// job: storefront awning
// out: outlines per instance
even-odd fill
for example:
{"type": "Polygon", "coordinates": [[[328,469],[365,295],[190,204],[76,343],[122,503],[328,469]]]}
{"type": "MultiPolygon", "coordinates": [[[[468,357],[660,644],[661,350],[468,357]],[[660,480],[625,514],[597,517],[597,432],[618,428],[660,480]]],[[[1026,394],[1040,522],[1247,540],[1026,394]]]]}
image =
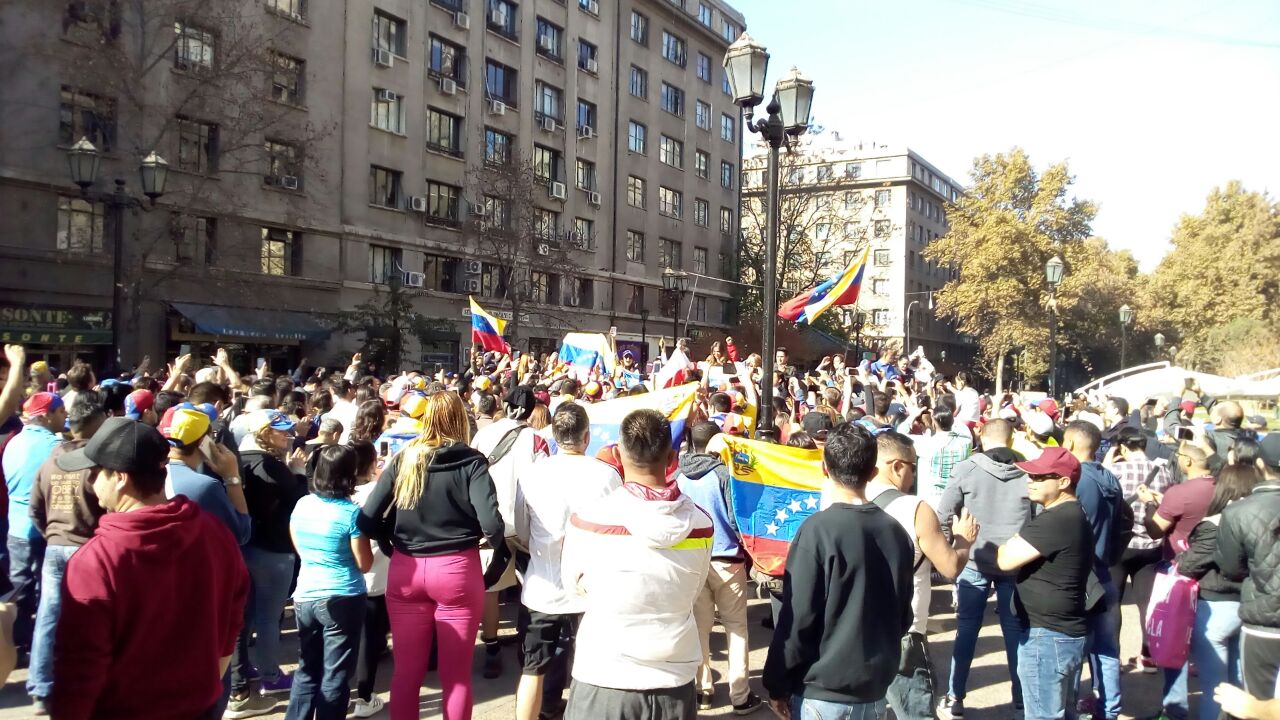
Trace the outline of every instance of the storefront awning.
{"type": "Polygon", "coordinates": [[[250,308],[238,308],[174,302],[171,306],[189,320],[197,332],[222,337],[285,341],[320,341],[332,332],[313,315],[294,311],[250,308]]]}

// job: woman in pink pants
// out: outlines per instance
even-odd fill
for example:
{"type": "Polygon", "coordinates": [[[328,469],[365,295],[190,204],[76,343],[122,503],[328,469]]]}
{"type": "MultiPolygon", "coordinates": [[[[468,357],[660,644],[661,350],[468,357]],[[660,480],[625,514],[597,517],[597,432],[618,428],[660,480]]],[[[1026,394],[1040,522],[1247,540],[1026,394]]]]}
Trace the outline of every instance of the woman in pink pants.
{"type": "Polygon", "coordinates": [[[485,588],[497,580],[509,558],[494,487],[484,456],[468,446],[469,427],[465,409],[457,393],[439,392],[428,397],[422,433],[390,460],[362,509],[361,530],[393,547],[386,596],[393,643],[394,668],[391,684],[390,720],[415,720],[420,717],[419,695],[434,637],[437,644],[445,720],[470,720],[472,713],[472,654],[484,603],[485,588]],[[488,568],[481,568],[478,547],[484,538],[497,550],[488,568]]]}

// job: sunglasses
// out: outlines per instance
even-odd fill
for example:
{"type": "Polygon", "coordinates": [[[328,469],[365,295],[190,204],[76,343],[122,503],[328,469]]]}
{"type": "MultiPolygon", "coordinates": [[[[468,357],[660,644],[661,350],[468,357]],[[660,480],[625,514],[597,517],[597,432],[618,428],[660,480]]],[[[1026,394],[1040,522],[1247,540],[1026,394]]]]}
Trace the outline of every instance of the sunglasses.
{"type": "Polygon", "coordinates": [[[1037,482],[1054,481],[1058,480],[1060,476],[1055,474],[1034,474],[1028,476],[1028,482],[1037,482]]]}

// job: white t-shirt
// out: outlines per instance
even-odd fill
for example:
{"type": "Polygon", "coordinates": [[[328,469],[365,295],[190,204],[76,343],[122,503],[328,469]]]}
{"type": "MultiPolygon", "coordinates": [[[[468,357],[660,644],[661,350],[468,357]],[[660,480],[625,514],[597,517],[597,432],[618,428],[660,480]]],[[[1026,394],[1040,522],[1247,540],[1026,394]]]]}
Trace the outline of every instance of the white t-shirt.
{"type": "MultiPolygon", "coordinates": [[[[537,433],[533,428],[522,428],[514,444],[503,457],[489,466],[489,473],[494,483],[500,513],[504,521],[506,537],[514,537],[516,533],[514,512],[517,478],[531,467],[536,457],[535,437],[537,433]]],[[[487,456],[492,453],[505,435],[519,424],[516,420],[502,418],[477,431],[471,442],[471,447],[487,456]]],[[[538,444],[545,446],[545,442],[538,437],[538,444]]]]}
{"type": "Polygon", "coordinates": [[[981,414],[979,393],[973,387],[966,387],[956,392],[957,409],[955,415],[955,421],[976,423],[979,419],[981,414]]]}
{"type": "Polygon", "coordinates": [[[340,444],[347,444],[350,440],[350,436],[358,410],[358,408],[354,402],[344,400],[340,400],[335,403],[333,407],[324,417],[331,418],[341,423],[343,428],[342,433],[339,439],[340,444]]]}
{"type": "MultiPolygon", "coordinates": [[[[915,518],[919,505],[924,501],[917,496],[905,494],[891,501],[886,510],[907,532],[913,546],[913,563],[919,563],[914,572],[912,605],[914,616],[908,631],[926,634],[931,598],[931,578],[932,566],[931,561],[923,556],[916,533],[915,518]]],[[[888,484],[877,482],[867,483],[865,493],[869,503],[882,493],[891,489],[888,484]]]]}
{"type": "Polygon", "coordinates": [[[607,495],[621,485],[621,478],[613,467],[595,458],[579,455],[560,454],[536,460],[518,479],[515,504],[516,533],[529,549],[530,561],[523,579],[522,603],[530,609],[545,613],[567,614],[585,612],[585,600],[575,592],[566,592],[563,585],[561,561],[564,539],[571,514],[590,502],[607,495]]]}
{"type": "MultiPolygon", "coordinates": [[[[373,541],[372,545],[373,562],[369,572],[363,574],[367,590],[367,594],[372,597],[385,595],[389,568],[389,558],[381,552],[377,543],[373,541]]],[[[356,487],[352,496],[352,501],[363,507],[376,482],[372,481],[356,487]]]]}

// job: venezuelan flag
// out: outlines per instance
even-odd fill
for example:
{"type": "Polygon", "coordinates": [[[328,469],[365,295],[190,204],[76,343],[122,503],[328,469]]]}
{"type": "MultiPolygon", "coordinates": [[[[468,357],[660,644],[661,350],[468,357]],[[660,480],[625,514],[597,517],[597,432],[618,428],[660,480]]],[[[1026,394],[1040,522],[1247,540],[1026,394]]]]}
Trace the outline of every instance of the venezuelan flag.
{"type": "Polygon", "coordinates": [[[745,547],[758,570],[770,576],[782,576],[790,545],[803,521],[820,509],[824,476],[821,469],[821,451],[789,447],[721,434],[710,442],[706,452],[720,457],[731,472],[730,485],[731,507],[745,547]]]}
{"type": "Polygon", "coordinates": [[[869,245],[860,258],[853,262],[836,277],[821,284],[785,302],[778,310],[778,316],[786,320],[799,323],[811,323],[822,313],[833,306],[856,304],[859,295],[869,250],[869,245]]]}
{"type": "Polygon", "coordinates": [[[471,314],[472,330],[472,343],[485,351],[510,352],[509,346],[502,337],[506,322],[489,314],[475,301],[474,297],[469,297],[471,314]]]}
{"type": "Polygon", "coordinates": [[[590,444],[586,454],[594,455],[607,445],[616,444],[620,437],[621,421],[631,412],[638,409],[657,409],[670,420],[673,443],[682,438],[695,400],[698,384],[691,383],[686,385],[588,405],[587,412],[590,423],[590,444]]]}

